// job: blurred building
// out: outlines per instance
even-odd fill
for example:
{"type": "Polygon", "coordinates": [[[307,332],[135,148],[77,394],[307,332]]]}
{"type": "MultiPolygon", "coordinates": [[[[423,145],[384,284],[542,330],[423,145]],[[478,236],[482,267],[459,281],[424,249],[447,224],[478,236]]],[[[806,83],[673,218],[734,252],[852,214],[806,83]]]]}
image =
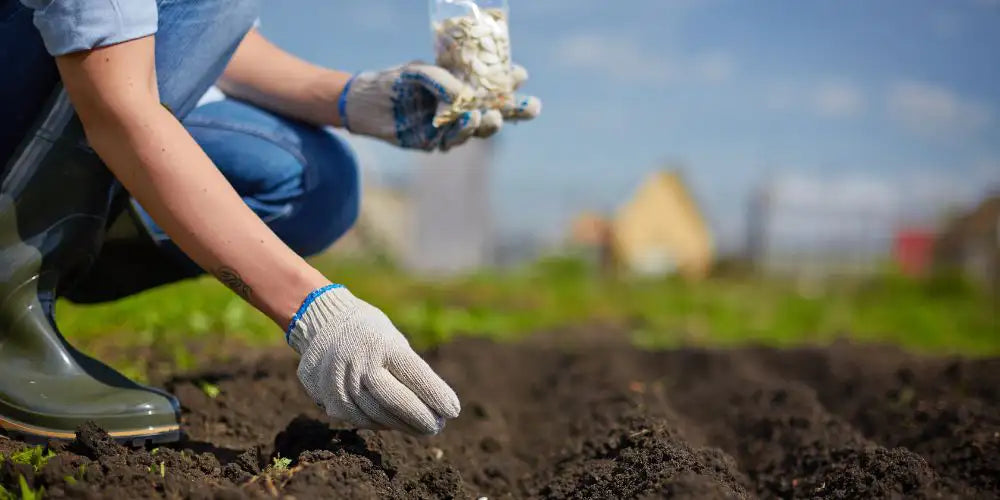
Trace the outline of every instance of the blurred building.
{"type": "Polygon", "coordinates": [[[404,262],[409,269],[421,274],[446,275],[471,271],[493,264],[493,249],[492,218],[489,191],[491,168],[495,147],[495,139],[471,141],[446,153],[422,154],[411,184],[411,205],[413,226],[412,246],[404,262]]]}
{"type": "MultiPolygon", "coordinates": [[[[700,209],[679,171],[664,171],[655,172],[645,179],[631,199],[619,209],[611,222],[610,240],[611,251],[618,266],[629,273],[648,276],[664,275],[676,273],[690,279],[704,278],[709,273],[714,257],[714,248],[712,236],[700,209]]],[[[581,231],[585,234],[591,230],[600,239],[600,229],[594,230],[581,223],[581,231]]]]}
{"type": "Polygon", "coordinates": [[[611,220],[599,214],[591,212],[585,212],[576,216],[571,223],[568,246],[573,254],[584,259],[594,266],[604,270],[609,270],[613,264],[612,245],[613,230],[611,220]]]}
{"type": "Polygon", "coordinates": [[[933,252],[937,235],[933,230],[927,228],[911,227],[897,231],[894,242],[894,260],[900,272],[911,277],[925,277],[930,272],[933,261],[933,252]]]}
{"type": "Polygon", "coordinates": [[[849,183],[807,183],[793,180],[783,182],[779,180],[765,183],[752,194],[747,211],[746,257],[757,272],[811,279],[823,279],[835,276],[862,276],[876,273],[892,260],[896,234],[900,217],[894,193],[882,192],[869,186],[849,183]]]}
{"type": "Polygon", "coordinates": [[[958,270],[970,278],[996,291],[1000,291],[1000,194],[988,198],[971,211],[957,217],[944,229],[935,246],[935,265],[940,269],[958,270]]]}

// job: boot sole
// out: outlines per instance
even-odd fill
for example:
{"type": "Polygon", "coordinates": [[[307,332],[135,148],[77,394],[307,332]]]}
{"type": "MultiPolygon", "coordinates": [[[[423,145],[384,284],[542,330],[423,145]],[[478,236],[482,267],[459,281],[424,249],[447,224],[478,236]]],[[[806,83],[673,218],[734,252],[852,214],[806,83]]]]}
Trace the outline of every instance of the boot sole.
{"type": "MultiPolygon", "coordinates": [[[[109,431],[108,435],[118,443],[139,447],[151,444],[163,444],[176,442],[180,440],[182,436],[179,424],[129,430],[109,431]]],[[[77,439],[74,431],[64,431],[34,426],[15,421],[0,415],[0,430],[5,431],[8,435],[32,444],[43,444],[50,440],[71,441],[77,439]]]]}

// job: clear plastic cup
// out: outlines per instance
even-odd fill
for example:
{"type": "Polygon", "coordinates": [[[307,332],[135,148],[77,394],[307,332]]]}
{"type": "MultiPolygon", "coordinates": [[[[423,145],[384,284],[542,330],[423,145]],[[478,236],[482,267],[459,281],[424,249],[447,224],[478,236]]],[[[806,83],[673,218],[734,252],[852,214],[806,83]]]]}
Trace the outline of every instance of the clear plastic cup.
{"type": "Polygon", "coordinates": [[[430,0],[430,15],[433,34],[436,63],[470,85],[476,92],[476,99],[487,105],[509,98],[513,90],[509,28],[509,6],[507,0],[430,0]]]}

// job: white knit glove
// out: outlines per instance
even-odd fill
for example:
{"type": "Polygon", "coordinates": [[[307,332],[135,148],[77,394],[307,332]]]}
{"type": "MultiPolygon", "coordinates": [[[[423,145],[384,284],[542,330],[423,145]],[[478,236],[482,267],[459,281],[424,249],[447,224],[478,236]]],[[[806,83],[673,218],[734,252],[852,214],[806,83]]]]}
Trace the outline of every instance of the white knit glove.
{"type": "Polygon", "coordinates": [[[332,418],[344,420],[360,428],[376,429],[389,428],[415,434],[430,435],[440,433],[447,419],[456,418],[460,412],[460,403],[455,393],[413,350],[406,339],[382,311],[355,297],[345,287],[333,285],[316,290],[306,299],[289,328],[287,341],[302,356],[298,368],[298,376],[306,391],[332,418]]]}
{"type": "MultiPolygon", "coordinates": [[[[356,75],[346,85],[339,102],[339,111],[342,123],[348,131],[381,139],[397,146],[430,151],[438,149],[444,151],[461,144],[473,137],[486,138],[500,130],[505,119],[518,121],[534,119],[540,112],[541,104],[537,98],[529,96],[516,96],[500,109],[471,110],[461,113],[453,120],[439,127],[434,126],[434,118],[449,108],[456,101],[473,99],[475,91],[442,67],[416,62],[377,72],[363,72],[356,75]]],[[[515,65],[513,69],[514,87],[519,88],[528,77],[524,68],[515,65]]]]}

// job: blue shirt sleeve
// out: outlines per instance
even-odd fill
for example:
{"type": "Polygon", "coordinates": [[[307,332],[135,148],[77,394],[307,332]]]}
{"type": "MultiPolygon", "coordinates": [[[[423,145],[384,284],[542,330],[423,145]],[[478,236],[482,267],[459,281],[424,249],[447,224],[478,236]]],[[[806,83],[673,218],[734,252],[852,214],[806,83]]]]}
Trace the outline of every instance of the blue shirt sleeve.
{"type": "Polygon", "coordinates": [[[155,0],[20,0],[24,5],[34,10],[34,24],[41,34],[47,50],[51,55],[56,56],[82,50],[88,50],[147,36],[155,33],[157,29],[158,13],[155,0]]]}

